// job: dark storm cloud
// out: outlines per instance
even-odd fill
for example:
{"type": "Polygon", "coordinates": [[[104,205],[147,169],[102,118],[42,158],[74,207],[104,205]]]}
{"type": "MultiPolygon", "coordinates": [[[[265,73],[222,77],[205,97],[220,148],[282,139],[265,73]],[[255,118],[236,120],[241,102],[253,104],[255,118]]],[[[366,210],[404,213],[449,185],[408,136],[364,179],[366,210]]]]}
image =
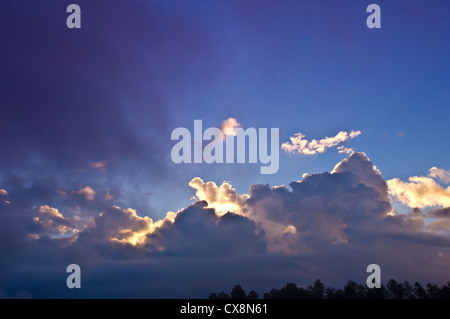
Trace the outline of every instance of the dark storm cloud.
{"type": "Polygon", "coordinates": [[[159,246],[164,248],[164,254],[180,256],[204,257],[208,258],[213,257],[230,257],[245,256],[264,253],[266,249],[264,238],[261,230],[258,230],[254,222],[244,217],[232,213],[228,213],[219,217],[215,213],[214,209],[206,209],[207,202],[198,202],[194,205],[189,207],[178,214],[173,224],[167,222],[165,226],[158,230],[158,234],[150,237],[150,244],[154,239],[159,246]]]}
{"type": "Polygon", "coordinates": [[[448,208],[436,209],[435,209],[428,211],[428,215],[432,217],[445,218],[450,218],[450,207],[446,207],[448,208]]]}

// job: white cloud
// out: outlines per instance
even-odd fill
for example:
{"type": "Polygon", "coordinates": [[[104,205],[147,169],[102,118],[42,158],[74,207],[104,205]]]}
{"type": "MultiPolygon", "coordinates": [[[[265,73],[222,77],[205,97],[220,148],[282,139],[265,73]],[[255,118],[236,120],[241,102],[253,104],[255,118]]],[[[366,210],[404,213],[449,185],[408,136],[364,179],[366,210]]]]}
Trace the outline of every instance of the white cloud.
{"type": "Polygon", "coordinates": [[[338,146],[337,149],[338,149],[340,154],[350,154],[354,153],[354,150],[352,148],[348,148],[343,146],[338,146]]]}
{"type": "Polygon", "coordinates": [[[232,188],[231,184],[225,182],[220,185],[220,188],[215,182],[204,182],[200,177],[194,177],[189,183],[189,185],[196,190],[195,199],[200,200],[204,200],[208,202],[208,207],[215,209],[217,215],[223,215],[230,212],[241,215],[245,215],[244,210],[246,200],[250,197],[246,194],[239,195],[234,188],[232,188]]]}
{"type": "Polygon", "coordinates": [[[431,172],[428,175],[428,176],[441,181],[446,184],[450,184],[450,171],[445,171],[444,169],[440,169],[436,167],[432,167],[429,171],[431,172]]]}
{"type": "MultiPolygon", "coordinates": [[[[299,153],[307,155],[314,155],[319,153],[324,153],[326,149],[337,146],[343,142],[347,141],[356,137],[362,133],[359,131],[353,131],[353,130],[349,133],[341,130],[338,134],[333,137],[327,137],[323,139],[318,140],[314,139],[310,141],[307,140],[305,135],[301,133],[297,133],[292,137],[290,137],[290,142],[283,143],[281,147],[285,151],[295,153],[299,153]]],[[[341,152],[345,152],[350,149],[345,148],[340,148],[341,152]]]]}
{"type": "MultiPolygon", "coordinates": [[[[48,235],[52,237],[60,237],[66,235],[72,236],[78,233],[79,229],[71,222],[69,218],[65,217],[59,212],[57,208],[54,208],[47,205],[43,205],[45,206],[35,207],[34,210],[36,212],[36,216],[34,218],[34,222],[38,223],[43,227],[42,234],[48,235]]],[[[33,238],[39,239],[41,234],[31,234],[33,238]]]]}
{"type": "Polygon", "coordinates": [[[390,195],[404,204],[410,207],[416,207],[423,208],[436,206],[441,207],[446,207],[450,206],[450,187],[445,188],[440,185],[433,179],[429,177],[425,177],[413,176],[408,179],[408,183],[396,178],[387,181],[390,195]]]}
{"type": "Polygon", "coordinates": [[[81,188],[77,191],[72,192],[75,194],[81,195],[85,197],[85,199],[90,200],[94,200],[96,193],[91,187],[87,186],[83,188],[81,188]]]}
{"type": "Polygon", "coordinates": [[[45,205],[43,206],[42,206],[38,209],[39,213],[45,216],[52,218],[56,217],[59,218],[64,218],[62,214],[60,213],[59,213],[58,209],[47,206],[49,205],[45,205]]]}

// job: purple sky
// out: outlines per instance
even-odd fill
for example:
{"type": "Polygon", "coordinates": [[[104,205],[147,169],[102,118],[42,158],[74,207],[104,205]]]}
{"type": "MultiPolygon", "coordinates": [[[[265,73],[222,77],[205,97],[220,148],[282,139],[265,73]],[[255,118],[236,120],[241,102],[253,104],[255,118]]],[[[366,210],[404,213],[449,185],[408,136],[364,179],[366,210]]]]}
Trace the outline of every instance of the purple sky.
{"type": "Polygon", "coordinates": [[[450,280],[450,178],[449,147],[450,59],[448,1],[377,1],[382,10],[382,29],[372,30],[366,27],[368,1],[237,1],[132,1],[80,0],[82,29],[66,28],[68,1],[6,1],[0,3],[0,37],[2,41],[0,72],[0,296],[67,297],[205,297],[212,291],[229,290],[235,283],[261,293],[290,281],[306,286],[319,277],[326,285],[341,286],[350,278],[365,283],[367,264],[380,264],[383,282],[389,278],[442,284],[450,280]],[[280,152],[280,170],[274,175],[260,175],[260,164],[174,164],[171,159],[171,132],[179,126],[193,130],[194,120],[202,120],[204,128],[219,127],[231,117],[243,128],[280,128],[280,152]],[[66,287],[66,265],[78,263],[82,270],[82,289],[71,290],[66,287]],[[296,135],[308,144],[294,144],[296,135]]]}

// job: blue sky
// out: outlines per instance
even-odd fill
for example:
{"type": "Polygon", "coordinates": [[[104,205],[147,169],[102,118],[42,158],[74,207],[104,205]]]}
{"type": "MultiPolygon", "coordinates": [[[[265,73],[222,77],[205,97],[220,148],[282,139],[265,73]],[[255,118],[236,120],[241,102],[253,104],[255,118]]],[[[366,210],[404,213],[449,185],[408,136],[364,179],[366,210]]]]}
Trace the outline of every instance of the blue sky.
{"type": "MultiPolygon", "coordinates": [[[[447,281],[444,260],[449,257],[447,208],[450,196],[449,104],[450,100],[450,26],[448,1],[375,1],[381,8],[381,29],[366,28],[366,8],[373,1],[189,1],[128,1],[80,0],[82,29],[67,29],[66,1],[3,1],[0,7],[0,37],[4,45],[0,67],[0,150],[0,196],[2,225],[18,231],[5,232],[0,254],[6,262],[0,265],[7,275],[0,279],[0,288],[10,293],[24,288],[36,297],[60,294],[56,278],[47,292],[19,280],[25,260],[36,266],[36,273],[51,271],[71,258],[51,259],[47,264],[36,261],[32,248],[46,256],[55,250],[87,261],[90,253],[78,254],[83,247],[96,247],[99,257],[90,278],[104,267],[120,274],[122,268],[115,263],[131,257],[141,260],[124,272],[138,271],[144,275],[147,262],[158,271],[163,264],[172,270],[160,275],[172,279],[176,292],[177,263],[163,257],[159,266],[152,259],[165,248],[168,256],[178,256],[188,272],[204,260],[212,226],[197,216],[213,208],[218,225],[227,225],[221,211],[224,206],[234,208],[236,229],[220,228],[217,232],[264,234],[242,239],[254,243],[249,254],[234,253],[221,236],[209,241],[228,251],[224,258],[237,269],[260,258],[271,272],[276,264],[286,268],[286,278],[275,274],[270,284],[296,277],[306,282],[320,274],[337,284],[361,265],[341,265],[336,275],[324,265],[337,253],[350,257],[353,251],[371,251],[388,264],[389,274],[402,275],[402,270],[387,263],[396,252],[385,248],[394,245],[425,250],[427,254],[404,257],[429,261],[429,269],[436,267],[435,273],[421,274],[423,280],[447,281]],[[300,131],[309,140],[336,136],[340,132],[361,131],[360,135],[339,145],[353,149],[354,155],[339,153],[335,146],[313,156],[280,150],[280,168],[275,175],[260,175],[260,164],[174,164],[169,156],[174,143],[170,132],[180,126],[193,131],[194,120],[203,120],[203,127],[218,127],[231,116],[245,128],[280,128],[280,146],[300,131]],[[279,235],[277,227],[297,232],[283,247],[273,246],[279,235]],[[326,206],[350,198],[358,209],[326,206]],[[304,173],[319,175],[305,180],[297,193],[289,184],[303,180],[304,173]],[[305,274],[291,268],[297,262],[317,271],[305,274]],[[214,200],[214,194],[233,194],[233,199],[226,203],[214,200]],[[203,225],[197,238],[188,229],[195,223],[203,225]],[[165,214],[170,211],[184,213],[178,222],[165,214]],[[366,231],[373,237],[370,245],[357,235],[366,231]],[[327,192],[340,186],[349,193],[331,192],[337,198],[329,198],[327,192]],[[199,251],[185,247],[176,240],[196,243],[199,251]],[[264,189],[261,185],[286,186],[290,193],[277,189],[264,189]],[[164,222],[153,229],[146,217],[164,222]],[[355,226],[362,217],[367,218],[364,230],[355,226]],[[205,200],[209,206],[189,206],[197,200],[205,200]],[[326,245],[323,256],[309,254],[326,245]],[[270,203],[277,214],[265,211],[264,203],[270,203]],[[396,238],[393,224],[401,225],[396,238]],[[341,169],[327,176],[338,163],[341,169]],[[336,235],[328,239],[324,228],[336,235]],[[130,238],[124,237],[122,229],[128,229],[130,238]],[[314,233],[318,241],[307,242],[314,233]],[[306,217],[314,210],[319,217],[306,217]],[[383,236],[379,246],[370,246],[383,236]],[[9,246],[18,247],[11,256],[9,246]],[[361,191],[356,181],[368,189],[361,191]],[[261,252],[262,239],[267,251],[261,252]],[[298,211],[289,206],[297,202],[298,211]],[[416,183],[407,179],[418,176],[416,183]],[[305,213],[304,221],[296,218],[305,213]]],[[[223,287],[224,281],[212,275],[215,286],[192,289],[194,297],[223,287]]],[[[191,282],[187,279],[183,287],[188,287],[202,276],[194,271],[191,282]]],[[[135,296],[157,296],[157,291],[146,294],[138,288],[135,296]]],[[[84,296],[102,296],[102,286],[84,296]]],[[[406,275],[416,277],[423,269],[416,268],[406,275]]],[[[242,280],[246,271],[232,273],[242,280]]],[[[30,282],[35,283],[36,274],[30,273],[30,282]]],[[[257,275],[247,283],[257,284],[257,275]]]]}

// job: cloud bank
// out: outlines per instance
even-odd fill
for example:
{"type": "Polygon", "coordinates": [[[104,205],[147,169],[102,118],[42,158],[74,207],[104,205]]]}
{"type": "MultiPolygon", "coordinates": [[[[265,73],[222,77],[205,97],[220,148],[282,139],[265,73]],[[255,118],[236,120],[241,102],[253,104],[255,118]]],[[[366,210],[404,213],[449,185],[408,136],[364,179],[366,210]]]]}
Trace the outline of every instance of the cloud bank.
{"type": "MultiPolygon", "coordinates": [[[[11,204],[0,203],[0,269],[3,275],[0,279],[0,287],[11,296],[23,290],[35,297],[206,297],[210,291],[229,288],[231,282],[262,290],[291,281],[307,284],[318,278],[331,285],[340,285],[350,278],[362,281],[366,278],[365,268],[372,263],[380,264],[383,277],[443,283],[448,281],[448,264],[450,260],[449,206],[424,212],[417,208],[406,214],[398,214],[392,208],[389,195],[402,183],[384,180],[381,173],[364,153],[354,153],[335,166],[332,171],[304,176],[303,180],[291,183],[287,186],[252,185],[248,194],[239,194],[229,182],[219,184],[204,181],[198,177],[192,179],[189,184],[195,192],[193,205],[175,212],[168,212],[165,218],[156,221],[131,208],[121,208],[96,196],[89,200],[78,194],[63,196],[68,203],[57,208],[48,204],[37,206],[18,200],[13,191],[9,192],[11,204]],[[71,263],[79,264],[83,272],[83,289],[75,293],[65,287],[64,268],[71,263]],[[95,212],[96,203],[104,205],[100,212],[95,212]]],[[[424,187],[426,191],[438,191],[426,183],[422,186],[422,180],[412,179],[411,183],[424,187]]],[[[415,195],[424,193],[417,189],[412,189],[415,195]]],[[[428,197],[421,197],[422,203],[427,203],[428,197]]],[[[410,205],[412,199],[403,195],[410,205]]]]}

